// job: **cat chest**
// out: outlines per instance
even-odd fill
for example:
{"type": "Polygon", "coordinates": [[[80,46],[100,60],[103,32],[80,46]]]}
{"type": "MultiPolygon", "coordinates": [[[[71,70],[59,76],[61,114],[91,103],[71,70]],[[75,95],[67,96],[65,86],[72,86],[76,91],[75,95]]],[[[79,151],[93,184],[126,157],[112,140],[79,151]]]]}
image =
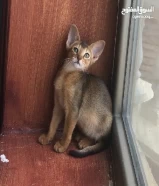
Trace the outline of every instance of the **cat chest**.
{"type": "Polygon", "coordinates": [[[64,99],[69,99],[70,96],[69,96],[72,85],[69,83],[68,84],[69,80],[68,77],[67,79],[65,75],[62,75],[58,77],[55,83],[55,89],[57,97],[57,98],[59,101],[62,107],[64,107],[64,103],[68,102],[67,101],[67,100],[64,99]]]}
{"type": "Polygon", "coordinates": [[[60,101],[61,106],[64,106],[64,104],[68,103],[73,101],[73,98],[75,94],[77,82],[79,81],[79,77],[74,73],[69,73],[71,74],[62,74],[56,79],[55,84],[55,90],[58,97],[59,103],[60,101]]]}
{"type": "Polygon", "coordinates": [[[64,76],[61,76],[57,78],[55,82],[55,92],[56,90],[57,99],[58,99],[61,106],[63,106],[64,102],[64,82],[65,84],[64,80],[64,76]]]}
{"type": "Polygon", "coordinates": [[[63,89],[64,83],[64,75],[62,75],[58,77],[55,82],[55,90],[57,90],[58,91],[63,89]]]}

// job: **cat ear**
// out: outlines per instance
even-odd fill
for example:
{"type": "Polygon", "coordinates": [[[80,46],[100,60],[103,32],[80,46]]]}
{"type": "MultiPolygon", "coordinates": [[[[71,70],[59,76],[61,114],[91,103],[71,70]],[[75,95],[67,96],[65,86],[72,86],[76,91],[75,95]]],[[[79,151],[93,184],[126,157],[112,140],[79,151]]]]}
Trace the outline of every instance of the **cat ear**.
{"type": "Polygon", "coordinates": [[[99,40],[101,41],[98,41],[90,45],[90,47],[93,57],[93,61],[94,63],[97,59],[98,61],[98,59],[102,53],[104,49],[105,45],[105,41],[103,40],[99,40]]]}
{"type": "Polygon", "coordinates": [[[69,32],[66,44],[66,47],[68,50],[75,41],[79,41],[80,39],[78,28],[77,29],[76,25],[72,24],[70,29],[69,32]]]}

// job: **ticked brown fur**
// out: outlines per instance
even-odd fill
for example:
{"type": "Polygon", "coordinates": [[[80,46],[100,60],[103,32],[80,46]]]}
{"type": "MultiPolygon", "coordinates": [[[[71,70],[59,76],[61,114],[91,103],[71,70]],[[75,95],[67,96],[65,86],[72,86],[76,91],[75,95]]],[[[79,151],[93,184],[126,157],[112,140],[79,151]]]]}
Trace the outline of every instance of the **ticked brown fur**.
{"type": "Polygon", "coordinates": [[[103,51],[105,45],[105,41],[98,41],[90,45],[88,45],[81,41],[77,27],[73,24],[70,29],[66,45],[68,51],[68,55],[62,68],[58,73],[55,83],[55,89],[54,104],[53,116],[50,125],[49,130],[47,134],[42,134],[39,138],[39,142],[43,145],[48,144],[52,140],[54,136],[59,123],[65,117],[64,129],[62,139],[55,144],[54,149],[57,152],[64,152],[68,147],[71,141],[74,130],[78,127],[78,133],[76,137],[78,144],[79,148],[84,150],[76,151],[72,151],[71,155],[82,157],[98,152],[104,145],[103,141],[110,134],[112,122],[112,108],[111,99],[107,89],[102,80],[95,76],[86,73],[87,69],[97,60],[103,51]]]}

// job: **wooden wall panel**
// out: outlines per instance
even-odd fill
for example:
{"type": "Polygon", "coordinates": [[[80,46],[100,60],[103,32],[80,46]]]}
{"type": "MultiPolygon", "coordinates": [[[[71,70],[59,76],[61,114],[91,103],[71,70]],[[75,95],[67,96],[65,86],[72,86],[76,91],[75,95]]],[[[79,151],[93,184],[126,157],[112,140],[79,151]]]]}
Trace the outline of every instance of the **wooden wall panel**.
{"type": "Polygon", "coordinates": [[[70,24],[74,23],[78,26],[82,39],[92,42],[103,39],[107,42],[106,47],[103,54],[98,63],[94,65],[91,71],[105,79],[108,84],[111,79],[115,38],[117,15],[117,0],[80,0],[76,1],[70,0],[11,0],[10,11],[9,29],[8,56],[6,61],[5,84],[5,95],[4,120],[3,122],[5,131],[11,129],[28,131],[32,129],[38,129],[48,127],[50,121],[53,105],[53,85],[55,75],[62,63],[65,52],[65,43],[70,24]]]}

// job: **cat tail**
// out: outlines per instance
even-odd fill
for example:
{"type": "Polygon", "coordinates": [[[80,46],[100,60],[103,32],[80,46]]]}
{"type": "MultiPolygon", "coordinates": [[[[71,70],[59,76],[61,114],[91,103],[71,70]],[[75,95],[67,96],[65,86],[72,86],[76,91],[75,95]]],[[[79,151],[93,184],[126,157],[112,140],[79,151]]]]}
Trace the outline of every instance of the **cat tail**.
{"type": "Polygon", "coordinates": [[[81,150],[71,150],[69,151],[69,155],[70,155],[77,158],[81,158],[91,155],[93,155],[102,151],[107,148],[107,145],[109,144],[105,144],[103,141],[99,141],[101,142],[98,142],[94,145],[93,146],[89,146],[81,150]]]}

